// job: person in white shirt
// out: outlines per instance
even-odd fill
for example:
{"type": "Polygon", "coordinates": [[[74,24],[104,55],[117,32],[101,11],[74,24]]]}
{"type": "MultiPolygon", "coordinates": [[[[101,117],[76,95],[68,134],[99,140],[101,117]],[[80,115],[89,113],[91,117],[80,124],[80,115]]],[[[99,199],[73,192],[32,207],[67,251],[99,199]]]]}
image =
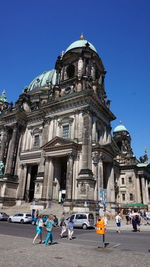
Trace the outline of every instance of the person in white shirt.
{"type": "Polygon", "coordinates": [[[116,232],[120,233],[121,223],[121,217],[119,212],[115,218],[115,222],[116,221],[117,228],[116,232]]]}

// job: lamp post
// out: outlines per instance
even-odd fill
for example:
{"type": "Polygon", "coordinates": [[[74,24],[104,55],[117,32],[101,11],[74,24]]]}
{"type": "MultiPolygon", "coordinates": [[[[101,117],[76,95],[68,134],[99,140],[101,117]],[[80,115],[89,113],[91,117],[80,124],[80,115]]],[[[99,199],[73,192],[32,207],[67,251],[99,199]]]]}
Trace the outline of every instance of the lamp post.
{"type": "Polygon", "coordinates": [[[98,165],[100,157],[99,158],[99,153],[97,152],[95,152],[93,158],[92,158],[94,166],[96,167],[96,175],[97,189],[96,194],[97,192],[96,197],[96,216],[98,219],[99,213],[99,194],[98,179],[98,165]]]}

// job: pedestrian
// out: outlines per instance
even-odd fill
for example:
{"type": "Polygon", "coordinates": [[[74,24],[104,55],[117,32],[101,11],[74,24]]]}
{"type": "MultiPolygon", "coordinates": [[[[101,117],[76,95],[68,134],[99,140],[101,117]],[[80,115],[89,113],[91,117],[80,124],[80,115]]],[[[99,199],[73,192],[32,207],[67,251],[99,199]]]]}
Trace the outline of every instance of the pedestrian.
{"type": "Polygon", "coordinates": [[[61,227],[61,232],[60,237],[62,238],[64,233],[67,231],[67,228],[65,220],[65,214],[63,211],[62,216],[60,219],[60,225],[62,228],[61,227]]]}
{"type": "Polygon", "coordinates": [[[137,230],[138,231],[140,232],[140,217],[141,216],[137,215],[136,214],[135,219],[137,230]]]}
{"type": "Polygon", "coordinates": [[[119,233],[120,233],[121,223],[121,217],[119,212],[115,218],[116,223],[117,227],[117,228],[116,232],[119,233]]]}
{"type": "Polygon", "coordinates": [[[47,220],[45,224],[46,228],[47,234],[44,244],[47,245],[49,245],[49,241],[50,241],[52,245],[53,241],[52,230],[54,223],[55,225],[54,220],[54,216],[50,215],[47,220]]]}
{"type": "Polygon", "coordinates": [[[137,226],[136,217],[134,216],[132,216],[132,220],[133,232],[137,232],[137,226]]]}
{"type": "Polygon", "coordinates": [[[126,224],[128,225],[130,222],[129,212],[127,212],[126,217],[126,224]]]}
{"type": "Polygon", "coordinates": [[[103,217],[105,228],[105,230],[108,223],[108,220],[106,215],[103,216],[103,217]]]}
{"type": "Polygon", "coordinates": [[[35,209],[32,209],[32,224],[36,223],[35,222],[35,209]]]}
{"type": "Polygon", "coordinates": [[[36,234],[33,240],[33,245],[35,245],[35,241],[39,235],[40,237],[40,242],[38,243],[42,243],[42,232],[43,224],[42,215],[39,215],[37,220],[36,223],[36,234]]]}
{"type": "Polygon", "coordinates": [[[74,218],[70,217],[68,225],[68,239],[71,240],[72,240],[73,232],[74,232],[73,229],[73,219],[74,218]]]}
{"type": "Polygon", "coordinates": [[[56,215],[54,215],[54,222],[55,226],[58,226],[58,219],[56,215]]]}

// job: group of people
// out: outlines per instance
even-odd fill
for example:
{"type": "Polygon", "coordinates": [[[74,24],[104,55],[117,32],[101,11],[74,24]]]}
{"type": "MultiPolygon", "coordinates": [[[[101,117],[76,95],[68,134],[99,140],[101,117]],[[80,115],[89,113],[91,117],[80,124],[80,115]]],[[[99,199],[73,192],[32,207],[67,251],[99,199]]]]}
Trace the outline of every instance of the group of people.
{"type": "MultiPolygon", "coordinates": [[[[127,214],[126,215],[126,224],[129,225],[127,224],[132,224],[133,230],[133,232],[137,232],[138,230],[140,233],[140,228],[141,218],[140,214],[135,210],[134,211],[127,214]]],[[[116,224],[117,227],[116,232],[120,233],[120,232],[122,217],[120,213],[118,213],[115,218],[116,224]]]]}
{"type": "MultiPolygon", "coordinates": [[[[43,221],[43,216],[41,215],[39,215],[36,221],[36,234],[33,240],[33,245],[35,245],[35,242],[38,237],[40,237],[40,239],[39,243],[41,244],[45,244],[47,247],[47,245],[55,243],[53,240],[53,237],[52,232],[53,226],[58,226],[58,222],[56,222],[56,218],[52,215],[49,216],[45,223],[43,221]],[[44,242],[42,242],[42,236],[43,228],[45,227],[47,234],[44,242]]],[[[60,225],[61,229],[60,238],[62,238],[65,232],[68,230],[68,238],[70,241],[73,237],[73,232],[74,234],[73,227],[73,219],[71,216],[68,221],[69,222],[66,222],[65,215],[65,213],[63,213],[61,218],[60,221],[60,225]]]]}
{"type": "Polygon", "coordinates": [[[48,245],[49,245],[49,240],[52,245],[53,242],[52,229],[55,224],[54,221],[54,216],[50,215],[44,224],[42,217],[43,219],[43,216],[41,215],[39,215],[37,220],[36,223],[36,234],[33,240],[33,245],[35,245],[35,242],[38,237],[40,237],[40,242],[39,242],[41,245],[42,241],[42,232],[44,225],[46,228],[47,233],[45,241],[44,240],[43,244],[48,245]]]}
{"type": "Polygon", "coordinates": [[[73,227],[73,219],[74,218],[70,217],[68,222],[66,222],[65,215],[64,211],[60,220],[60,225],[62,228],[60,235],[60,238],[62,238],[64,233],[68,230],[68,238],[70,241],[73,237],[73,232],[74,234],[73,227]]]}

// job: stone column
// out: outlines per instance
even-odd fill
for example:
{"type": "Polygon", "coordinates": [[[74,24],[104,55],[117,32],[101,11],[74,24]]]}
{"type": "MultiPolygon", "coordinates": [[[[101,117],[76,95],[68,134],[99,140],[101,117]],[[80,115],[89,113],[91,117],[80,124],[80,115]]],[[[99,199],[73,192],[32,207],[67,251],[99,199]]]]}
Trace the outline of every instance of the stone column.
{"type": "Polygon", "coordinates": [[[71,153],[68,158],[67,164],[67,168],[66,181],[66,200],[72,200],[73,183],[73,156],[71,153]]]}
{"type": "Polygon", "coordinates": [[[146,194],[145,185],[146,187],[145,182],[145,178],[143,177],[141,177],[142,191],[143,204],[147,204],[146,201],[146,194]]]}
{"type": "Polygon", "coordinates": [[[136,183],[137,193],[136,191],[137,196],[136,199],[137,203],[141,203],[141,197],[140,184],[139,176],[138,175],[136,179],[136,183]]]}
{"type": "Polygon", "coordinates": [[[26,149],[27,135],[27,129],[26,129],[23,135],[22,149],[22,151],[25,151],[26,149]]]}
{"type": "Polygon", "coordinates": [[[42,134],[42,146],[46,144],[48,141],[48,135],[49,125],[49,121],[45,121],[42,134]]]}
{"type": "Polygon", "coordinates": [[[146,194],[146,200],[147,204],[146,202],[147,205],[149,203],[149,199],[148,186],[148,182],[147,177],[145,181],[146,187],[145,186],[146,194]]]}
{"type": "Polygon", "coordinates": [[[53,159],[51,158],[49,158],[49,174],[48,178],[47,191],[47,198],[48,200],[52,200],[53,198],[53,182],[54,170],[53,159]]]}
{"type": "Polygon", "coordinates": [[[38,170],[37,177],[39,177],[43,178],[44,174],[44,170],[45,166],[44,167],[45,156],[45,152],[43,151],[42,150],[41,155],[40,164],[38,166],[38,170]]]}
{"type": "Polygon", "coordinates": [[[101,158],[100,158],[98,166],[98,174],[99,184],[102,189],[103,187],[103,162],[101,158]]]}
{"type": "Polygon", "coordinates": [[[22,164],[21,167],[20,175],[18,176],[20,176],[18,189],[17,194],[17,199],[21,199],[22,200],[24,199],[25,191],[26,182],[27,174],[27,166],[26,164],[22,164]]]}
{"type": "Polygon", "coordinates": [[[82,131],[83,133],[82,150],[82,170],[79,172],[82,173],[86,172],[86,174],[89,173],[91,174],[92,173],[91,169],[91,165],[92,147],[91,137],[92,131],[92,120],[91,115],[87,110],[84,114],[83,112],[83,127],[82,131]]]}
{"type": "Polygon", "coordinates": [[[50,159],[46,158],[45,163],[45,167],[44,178],[43,182],[42,195],[42,199],[45,200],[46,200],[47,196],[47,187],[48,181],[49,167],[49,160],[50,159]]]}
{"type": "Polygon", "coordinates": [[[94,117],[93,121],[92,134],[92,143],[95,144],[96,144],[96,140],[97,142],[96,137],[96,120],[94,117]]]}
{"type": "MultiPolygon", "coordinates": [[[[94,178],[93,179],[92,164],[92,120],[90,112],[87,109],[83,114],[82,137],[83,135],[82,142],[82,158],[81,167],[77,181],[78,192],[77,193],[77,198],[84,201],[87,200],[85,201],[91,200],[89,201],[94,201],[95,183],[96,182],[94,178]]],[[[90,204],[88,204],[89,206],[90,208],[90,204]]]]}
{"type": "Polygon", "coordinates": [[[3,139],[1,139],[0,148],[0,161],[3,161],[4,157],[4,153],[5,149],[8,136],[8,133],[6,129],[3,131],[3,134],[1,138],[3,139]]]}
{"type": "Polygon", "coordinates": [[[15,126],[13,130],[12,137],[10,141],[8,152],[7,157],[7,159],[5,171],[5,175],[11,175],[13,171],[12,166],[13,168],[13,164],[14,156],[15,148],[17,137],[17,130],[18,130],[16,126],[15,126]]]}
{"type": "Polygon", "coordinates": [[[52,158],[46,158],[45,164],[45,168],[43,184],[42,193],[42,200],[52,200],[53,188],[53,177],[54,169],[53,162],[52,158]]]}
{"type": "Polygon", "coordinates": [[[75,120],[74,125],[74,139],[77,140],[78,140],[78,115],[76,112],[74,116],[75,119],[73,120],[75,120]]]}
{"type": "Polygon", "coordinates": [[[31,166],[28,167],[27,180],[26,186],[26,190],[28,193],[30,189],[31,175],[31,166]]]}
{"type": "Polygon", "coordinates": [[[107,167],[108,168],[108,172],[107,173],[108,177],[107,192],[107,202],[114,203],[115,201],[115,196],[114,181],[114,168],[113,163],[109,163],[107,167]]]}

